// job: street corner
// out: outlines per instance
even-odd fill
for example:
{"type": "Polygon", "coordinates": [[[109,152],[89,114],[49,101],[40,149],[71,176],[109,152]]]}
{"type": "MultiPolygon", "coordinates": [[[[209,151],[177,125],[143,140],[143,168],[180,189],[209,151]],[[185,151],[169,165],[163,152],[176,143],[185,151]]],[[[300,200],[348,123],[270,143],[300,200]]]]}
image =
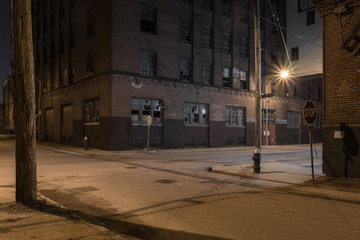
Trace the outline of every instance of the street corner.
{"type": "Polygon", "coordinates": [[[214,173],[218,173],[231,175],[243,177],[254,177],[253,169],[253,165],[250,163],[245,163],[243,164],[221,164],[213,166],[210,168],[210,172],[214,173]]]}

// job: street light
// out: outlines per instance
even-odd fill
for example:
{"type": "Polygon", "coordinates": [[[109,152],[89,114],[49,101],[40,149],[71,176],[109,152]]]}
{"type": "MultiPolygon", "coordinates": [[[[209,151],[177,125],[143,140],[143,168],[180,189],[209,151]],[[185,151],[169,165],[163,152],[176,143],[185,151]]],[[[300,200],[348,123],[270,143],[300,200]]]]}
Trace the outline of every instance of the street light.
{"type": "MultiPolygon", "coordinates": [[[[267,97],[266,107],[266,111],[265,113],[266,117],[265,132],[266,136],[265,141],[266,146],[268,146],[268,135],[269,137],[268,130],[268,111],[269,101],[269,97],[267,97]]],[[[268,88],[274,79],[278,78],[282,79],[286,79],[288,76],[289,75],[287,71],[282,71],[280,74],[280,76],[274,76],[269,82],[266,86],[266,93],[268,93],[268,88]]]]}

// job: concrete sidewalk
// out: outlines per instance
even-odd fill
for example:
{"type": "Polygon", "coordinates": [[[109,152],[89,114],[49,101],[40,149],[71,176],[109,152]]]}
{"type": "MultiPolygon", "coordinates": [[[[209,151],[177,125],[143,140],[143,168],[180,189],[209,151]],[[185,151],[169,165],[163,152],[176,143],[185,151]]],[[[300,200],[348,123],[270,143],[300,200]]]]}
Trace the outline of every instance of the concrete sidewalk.
{"type": "MultiPolygon", "coordinates": [[[[288,184],[300,184],[304,182],[312,179],[312,174],[311,165],[302,162],[294,164],[278,162],[276,161],[269,161],[261,164],[260,173],[253,173],[253,163],[235,164],[222,164],[213,166],[211,170],[213,173],[217,173],[233,175],[243,177],[253,178],[275,182],[280,182],[288,184]]],[[[314,179],[325,175],[322,172],[322,166],[318,163],[314,163],[314,179]]]]}

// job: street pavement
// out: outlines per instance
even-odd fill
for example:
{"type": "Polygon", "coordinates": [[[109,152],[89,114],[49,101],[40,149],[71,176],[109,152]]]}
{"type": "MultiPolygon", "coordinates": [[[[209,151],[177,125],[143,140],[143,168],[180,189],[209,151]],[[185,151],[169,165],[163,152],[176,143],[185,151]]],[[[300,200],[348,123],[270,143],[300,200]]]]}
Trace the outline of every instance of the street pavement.
{"type": "MultiPolygon", "coordinates": [[[[209,168],[212,174],[217,174],[238,177],[252,184],[256,181],[256,189],[229,195],[220,194],[209,197],[191,198],[186,200],[193,204],[185,206],[188,210],[185,215],[184,208],[177,206],[166,210],[172,213],[166,217],[174,224],[166,228],[154,227],[163,225],[155,219],[161,219],[164,210],[156,211],[151,218],[145,207],[140,222],[129,222],[110,217],[102,218],[88,213],[64,206],[58,202],[39,192],[37,203],[27,206],[15,203],[15,192],[14,183],[8,180],[14,176],[14,172],[5,172],[0,169],[0,239],[158,239],[281,239],[360,239],[360,183],[359,179],[330,178],[323,175],[319,159],[315,160],[315,182],[312,182],[311,167],[308,160],[298,158],[293,161],[288,161],[284,159],[269,159],[261,164],[261,173],[254,174],[252,168],[253,162],[244,162],[218,161],[209,168]],[[193,228],[184,230],[179,226],[184,225],[175,216],[181,216],[191,222],[195,218],[202,220],[191,223],[193,228]],[[266,214],[276,216],[277,221],[283,224],[271,225],[267,222],[266,214]],[[227,219],[222,216],[224,212],[234,213],[234,222],[229,224],[227,219]],[[204,218],[200,216],[211,208],[211,214],[220,218],[204,218]],[[207,229],[206,234],[198,232],[204,224],[215,227],[207,229]],[[294,221],[299,218],[306,220],[309,215],[314,215],[311,222],[294,221]],[[325,220],[331,218],[328,232],[324,230],[323,224],[328,224],[325,220]],[[328,210],[325,205],[336,211],[325,214],[328,210]],[[299,212],[295,211],[303,205],[307,207],[299,212]],[[238,229],[234,231],[232,224],[239,225],[238,229]],[[146,225],[147,220],[152,222],[155,226],[146,225]],[[221,234],[215,226],[222,228],[221,234]],[[201,211],[205,206],[207,210],[201,211]],[[338,231],[340,225],[342,230],[338,231]],[[242,204],[238,206],[240,200],[242,204]],[[303,204],[298,206],[298,202],[303,204]]],[[[201,156],[202,149],[184,149],[149,151],[104,151],[97,149],[91,149],[87,151],[82,148],[44,143],[39,145],[40,148],[72,155],[114,158],[142,158],[161,159],[182,152],[181,159],[186,158],[186,154],[197,155],[201,156]]],[[[217,158],[227,152],[235,151],[249,151],[252,147],[235,148],[207,149],[217,158]]],[[[198,161],[207,161],[200,157],[198,161]]]]}

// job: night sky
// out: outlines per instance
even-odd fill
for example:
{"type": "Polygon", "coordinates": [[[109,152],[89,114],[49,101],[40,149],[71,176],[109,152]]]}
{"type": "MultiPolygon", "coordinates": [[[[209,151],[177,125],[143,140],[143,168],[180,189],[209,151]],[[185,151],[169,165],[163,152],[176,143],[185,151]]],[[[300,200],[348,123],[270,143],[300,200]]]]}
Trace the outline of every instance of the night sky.
{"type": "Polygon", "coordinates": [[[11,34],[11,0],[0,0],[0,56],[0,81],[1,85],[0,90],[0,103],[4,102],[3,101],[3,97],[2,84],[7,75],[11,75],[10,61],[12,58],[11,34]]]}

